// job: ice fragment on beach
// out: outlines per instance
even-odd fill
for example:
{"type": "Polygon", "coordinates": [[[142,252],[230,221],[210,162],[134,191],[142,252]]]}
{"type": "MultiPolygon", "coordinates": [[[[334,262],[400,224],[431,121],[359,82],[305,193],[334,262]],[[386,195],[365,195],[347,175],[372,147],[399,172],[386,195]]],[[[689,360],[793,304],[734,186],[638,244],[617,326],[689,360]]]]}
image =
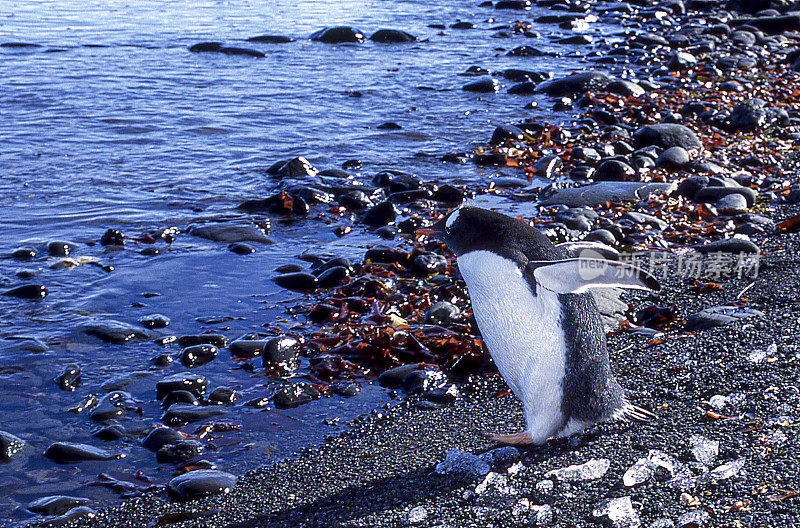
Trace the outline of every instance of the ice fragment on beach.
{"type": "Polygon", "coordinates": [[[536,490],[540,493],[549,493],[553,491],[554,487],[554,482],[551,480],[545,479],[547,480],[542,480],[538,482],[535,486],[536,490]]]}
{"type": "Polygon", "coordinates": [[[477,478],[486,475],[490,470],[489,464],[479,456],[470,453],[466,453],[455,448],[448,452],[444,461],[438,464],[435,469],[437,474],[443,475],[456,476],[464,478],[477,478]]]}
{"type": "Polygon", "coordinates": [[[624,497],[606,500],[597,505],[592,512],[593,517],[597,518],[604,521],[609,521],[611,526],[615,528],[638,528],[642,525],[638,514],[633,507],[630,497],[624,497]]]}
{"type": "Polygon", "coordinates": [[[489,472],[485,477],[481,483],[476,486],[475,491],[476,494],[481,495],[488,492],[506,495],[513,495],[517,493],[515,489],[509,485],[506,476],[493,472],[489,472]]]}
{"type": "Polygon", "coordinates": [[[647,458],[640,458],[627,470],[623,476],[623,484],[627,487],[631,487],[645,482],[652,478],[655,472],[655,464],[647,458]]]}
{"type": "Polygon", "coordinates": [[[610,460],[606,459],[591,459],[585,463],[578,465],[573,465],[563,468],[547,472],[544,477],[554,477],[559,480],[569,482],[595,480],[601,478],[608,470],[610,466],[610,460]]]}
{"type": "Polygon", "coordinates": [[[716,481],[727,479],[737,475],[745,465],[746,459],[740,458],[717,467],[709,472],[706,476],[709,480],[716,481]]]}
{"type": "Polygon", "coordinates": [[[772,343],[772,344],[768,346],[766,350],[755,350],[751,352],[748,356],[749,360],[754,363],[760,363],[767,359],[775,356],[777,352],[777,347],[776,343],[772,343]]]}
{"type": "Polygon", "coordinates": [[[707,403],[713,408],[718,411],[723,410],[726,405],[730,404],[731,398],[727,396],[719,395],[714,395],[709,399],[707,403]]]}
{"type": "Polygon", "coordinates": [[[692,435],[689,440],[691,447],[691,453],[698,462],[708,466],[712,465],[718,456],[720,443],[716,440],[711,440],[701,435],[692,435]]]}
{"type": "Polygon", "coordinates": [[[422,523],[426,519],[428,515],[427,509],[423,506],[416,506],[409,511],[408,520],[409,524],[414,525],[422,523]]]}
{"type": "Polygon", "coordinates": [[[533,505],[532,508],[535,513],[535,516],[533,520],[534,525],[540,527],[550,526],[552,524],[554,517],[554,509],[549,505],[533,505]]]}
{"type": "Polygon", "coordinates": [[[677,527],[682,528],[702,528],[708,523],[710,516],[708,512],[701,510],[695,510],[682,515],[678,520],[677,527]]]}

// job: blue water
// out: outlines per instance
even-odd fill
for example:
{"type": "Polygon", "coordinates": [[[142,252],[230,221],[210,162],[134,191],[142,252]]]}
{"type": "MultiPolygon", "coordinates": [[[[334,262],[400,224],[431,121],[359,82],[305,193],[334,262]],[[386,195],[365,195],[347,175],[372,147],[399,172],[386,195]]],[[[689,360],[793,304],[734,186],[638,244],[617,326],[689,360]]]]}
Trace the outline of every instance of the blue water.
{"type": "MultiPolygon", "coordinates": [[[[25,519],[24,504],[42,495],[69,494],[92,497],[101,504],[119,500],[110,490],[86,486],[101,470],[130,481],[138,468],[158,483],[168,479],[174,466],[157,464],[154,455],[141,449],[136,433],[153,425],[160,415],[153,388],[158,379],[184,368],[152,369],[149,358],[166,350],[152,343],[124,346],[104,344],[79,332],[79,325],[97,317],[134,322],[143,314],[163,313],[172,319],[164,334],[194,334],[213,329],[231,338],[250,331],[288,329],[303,322],[286,316],[285,309],[303,298],[278,289],[269,278],[277,265],[300,262],[294,256],[306,251],[360,258],[366,246],[379,240],[359,227],[341,240],[315,218],[325,207],[317,206],[309,220],[287,223],[275,218],[271,235],[277,242],[243,258],[220,244],[183,234],[158,257],[144,257],[130,240],[125,251],[108,253],[96,242],[109,226],[136,237],[151,229],[188,226],[202,220],[237,217],[234,206],[245,198],[269,196],[276,184],[263,171],[277,160],[303,155],[319,169],[337,168],[348,159],[363,161],[355,177],[366,182],[382,168],[410,171],[427,180],[485,185],[498,170],[438,162],[444,153],[469,150],[487,141],[495,125],[528,118],[557,120],[545,98],[499,94],[477,95],[460,90],[472,78],[456,76],[474,64],[494,71],[511,68],[566,72],[584,67],[579,58],[504,57],[504,51],[523,44],[554,52],[568,52],[550,41],[571,32],[534,24],[541,38],[492,39],[493,27],[535,17],[543,11],[508,12],[457,1],[306,0],[165,2],[153,0],[89,2],[82,0],[28,0],[24,2],[0,2],[0,42],[39,43],[37,48],[0,48],[0,255],[22,245],[40,248],[49,240],[70,240],[78,246],[75,256],[92,257],[115,268],[110,274],[91,264],[70,270],[49,268],[55,261],[42,256],[31,263],[0,259],[0,283],[3,289],[25,282],[45,283],[51,293],[40,303],[0,297],[0,428],[24,439],[30,446],[17,461],[0,466],[0,519],[25,519]],[[123,423],[133,439],[106,444],[89,436],[96,426],[87,417],[64,412],[86,394],[102,394],[101,383],[134,372],[146,373],[127,389],[142,404],[143,418],[128,412],[123,423]],[[380,28],[400,28],[418,36],[419,42],[401,45],[329,45],[306,40],[314,30],[339,24],[356,26],[367,35],[380,28]],[[122,461],[58,466],[40,455],[55,440],[85,442],[128,454],[122,461]],[[206,40],[263,50],[264,59],[188,52],[187,47],[206,40]],[[83,368],[83,386],[73,394],[59,391],[52,379],[70,362],[83,368]],[[36,337],[50,346],[46,353],[21,352],[14,347],[19,336],[36,337]],[[246,37],[276,33],[298,39],[290,44],[244,43],[246,37]],[[429,23],[451,24],[458,19],[476,22],[476,30],[431,29],[429,23]],[[197,319],[223,315],[234,319],[218,324],[204,324],[197,319]],[[391,120],[403,129],[385,132],[375,126],[391,120]],[[15,276],[21,268],[35,274],[29,281],[15,276]],[[533,100],[540,108],[523,110],[533,100]]],[[[239,432],[218,436],[218,449],[205,457],[238,474],[334,433],[342,426],[320,425],[327,416],[345,422],[390,400],[384,390],[369,385],[354,399],[326,398],[294,410],[261,412],[237,405],[224,418],[243,427],[239,432]]],[[[270,393],[277,385],[256,373],[244,373],[225,353],[197,371],[219,385],[235,386],[242,394],[241,402],[270,393]]],[[[609,28],[595,24],[588,31],[601,34],[609,28]]]]}

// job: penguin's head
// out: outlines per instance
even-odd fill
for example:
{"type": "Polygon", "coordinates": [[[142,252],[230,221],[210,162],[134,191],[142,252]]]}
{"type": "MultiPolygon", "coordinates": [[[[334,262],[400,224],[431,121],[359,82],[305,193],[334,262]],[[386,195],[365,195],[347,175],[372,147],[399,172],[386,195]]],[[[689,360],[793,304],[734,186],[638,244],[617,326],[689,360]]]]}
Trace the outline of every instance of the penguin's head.
{"type": "Polygon", "coordinates": [[[499,238],[507,231],[507,224],[511,218],[496,212],[472,206],[462,206],[447,213],[439,220],[426,228],[418,229],[417,234],[432,236],[442,241],[458,256],[479,249],[486,249],[502,242],[499,238]]]}

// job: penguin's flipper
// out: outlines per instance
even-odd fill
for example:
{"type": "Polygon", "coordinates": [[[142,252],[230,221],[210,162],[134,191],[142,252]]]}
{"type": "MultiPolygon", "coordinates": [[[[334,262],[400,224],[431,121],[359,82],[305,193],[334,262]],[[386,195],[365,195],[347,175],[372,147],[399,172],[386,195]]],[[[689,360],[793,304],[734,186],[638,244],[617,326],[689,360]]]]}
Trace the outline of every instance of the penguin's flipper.
{"type": "Polygon", "coordinates": [[[659,283],[652,275],[637,267],[626,263],[601,259],[581,258],[550,261],[532,261],[528,262],[526,271],[532,271],[537,284],[558,294],[583,293],[592,288],[602,288],[617,287],[659,291],[660,287],[659,283]]]}

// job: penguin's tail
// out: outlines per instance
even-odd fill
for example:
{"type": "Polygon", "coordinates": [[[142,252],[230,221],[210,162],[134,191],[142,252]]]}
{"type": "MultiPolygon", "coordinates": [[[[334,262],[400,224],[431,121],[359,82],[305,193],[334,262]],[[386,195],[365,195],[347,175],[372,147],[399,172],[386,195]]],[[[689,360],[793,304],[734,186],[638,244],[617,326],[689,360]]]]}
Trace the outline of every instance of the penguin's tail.
{"type": "Polygon", "coordinates": [[[655,419],[656,415],[650,411],[641,407],[636,406],[626,402],[624,406],[622,407],[614,414],[613,419],[624,421],[629,421],[646,422],[655,419]]]}

